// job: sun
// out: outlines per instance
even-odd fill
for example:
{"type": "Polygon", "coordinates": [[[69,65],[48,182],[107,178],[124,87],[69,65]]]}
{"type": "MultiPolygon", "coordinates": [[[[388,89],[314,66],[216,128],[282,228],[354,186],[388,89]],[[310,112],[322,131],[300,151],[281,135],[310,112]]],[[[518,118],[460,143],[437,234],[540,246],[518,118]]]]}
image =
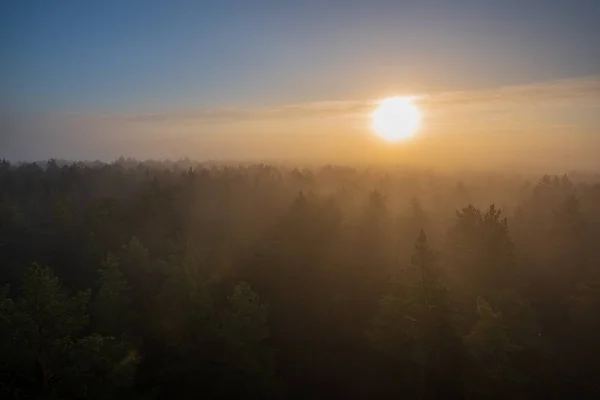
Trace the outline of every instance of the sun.
{"type": "Polygon", "coordinates": [[[412,137],[420,126],[421,118],[421,114],[418,108],[414,104],[411,98],[407,97],[390,97],[380,101],[377,107],[371,115],[372,125],[373,131],[379,136],[389,141],[398,141],[412,137]]]}

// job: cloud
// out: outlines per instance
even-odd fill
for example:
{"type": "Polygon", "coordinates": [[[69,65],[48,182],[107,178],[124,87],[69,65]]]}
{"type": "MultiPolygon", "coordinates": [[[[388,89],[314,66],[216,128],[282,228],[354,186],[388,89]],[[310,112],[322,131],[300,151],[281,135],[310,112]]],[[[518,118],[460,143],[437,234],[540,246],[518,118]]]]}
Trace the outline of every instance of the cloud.
{"type": "Polygon", "coordinates": [[[528,104],[537,105],[577,100],[598,101],[600,97],[600,75],[590,77],[567,79],[538,83],[493,88],[482,90],[460,91],[434,94],[422,97],[422,102],[427,105],[440,106],[452,106],[475,105],[487,106],[517,104],[528,104]]]}
{"type": "MultiPolygon", "coordinates": [[[[258,108],[206,108],[191,110],[129,114],[114,113],[110,114],[71,114],[62,116],[71,119],[94,120],[98,122],[145,123],[179,123],[212,124],[267,120],[288,120],[292,119],[348,117],[368,114],[378,100],[370,99],[368,100],[333,101],[310,102],[258,108]]],[[[461,107],[490,108],[517,105],[526,105],[537,106],[559,103],[563,104],[575,101],[586,101],[593,105],[597,105],[600,98],[600,76],[559,80],[532,84],[500,87],[478,90],[445,92],[415,95],[415,101],[424,107],[434,110],[447,107],[452,108],[461,107]]]]}
{"type": "Polygon", "coordinates": [[[313,102],[283,105],[274,107],[252,108],[225,108],[186,110],[163,112],[156,112],[133,114],[107,113],[103,114],[83,114],[77,113],[63,114],[62,118],[73,120],[84,119],[109,122],[113,121],[133,123],[162,123],[187,122],[211,124],[263,120],[281,120],[301,118],[325,118],[364,113],[376,102],[372,101],[326,101],[324,102],[313,102]]]}
{"type": "MultiPolygon", "coordinates": [[[[269,107],[241,108],[209,108],[141,113],[87,113],[47,114],[17,113],[0,110],[0,157],[41,158],[65,154],[73,158],[91,158],[112,156],[133,151],[146,152],[149,148],[157,152],[170,146],[198,146],[213,143],[224,148],[244,146],[239,139],[265,142],[267,136],[272,139],[282,133],[290,137],[307,132],[321,133],[347,129],[359,125],[352,121],[340,123],[342,118],[363,118],[370,113],[376,103],[376,99],[356,100],[307,102],[269,107]]],[[[588,77],[478,90],[417,94],[414,98],[427,115],[427,128],[436,134],[467,131],[514,130],[533,132],[545,132],[551,129],[567,129],[569,124],[573,124],[574,129],[587,123],[585,129],[596,130],[600,124],[599,113],[595,108],[600,107],[600,76],[588,77]],[[543,111],[547,107],[559,106],[561,112],[543,111]],[[576,110],[576,118],[562,111],[576,110]],[[581,109],[586,113],[582,120],[581,109]]]]}

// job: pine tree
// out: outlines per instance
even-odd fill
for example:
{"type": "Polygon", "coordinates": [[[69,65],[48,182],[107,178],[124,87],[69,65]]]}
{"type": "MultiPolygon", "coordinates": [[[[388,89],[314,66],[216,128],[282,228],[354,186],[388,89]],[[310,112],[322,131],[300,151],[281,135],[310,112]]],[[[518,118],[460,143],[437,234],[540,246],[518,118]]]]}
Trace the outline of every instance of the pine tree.
{"type": "Polygon", "coordinates": [[[179,387],[169,387],[170,395],[182,395],[193,392],[192,388],[198,386],[198,380],[202,379],[206,391],[213,398],[233,397],[264,398],[273,387],[272,383],[273,365],[273,351],[267,341],[270,335],[267,320],[266,307],[260,302],[257,294],[245,282],[234,285],[233,291],[223,302],[219,302],[221,283],[216,277],[206,276],[204,266],[187,263],[170,265],[169,275],[158,298],[160,307],[160,324],[168,349],[168,361],[161,373],[160,379],[179,382],[179,387]]]}
{"type": "Polygon", "coordinates": [[[25,274],[23,285],[20,289],[20,297],[16,300],[9,299],[5,296],[0,299],[0,336],[12,350],[5,362],[10,368],[13,379],[9,392],[14,395],[17,391],[35,396],[54,397],[64,398],[75,395],[81,387],[88,388],[87,380],[92,379],[103,382],[96,391],[90,392],[85,388],[86,398],[114,397],[117,389],[129,386],[138,361],[136,356],[127,356],[129,345],[123,341],[98,335],[84,336],[83,333],[88,324],[89,318],[86,311],[90,295],[89,291],[81,292],[73,296],[68,296],[61,286],[59,280],[50,269],[34,264],[25,274]],[[105,344],[86,357],[77,356],[79,349],[88,348],[91,342],[101,342],[105,344]],[[106,366],[101,370],[88,371],[93,375],[85,377],[80,373],[86,370],[85,363],[100,364],[106,366]]]}
{"type": "Polygon", "coordinates": [[[262,398],[274,390],[273,370],[274,352],[268,342],[270,335],[267,318],[267,310],[265,305],[261,304],[259,297],[246,282],[240,282],[234,286],[233,291],[228,297],[227,306],[220,314],[220,323],[219,336],[224,342],[226,371],[221,378],[225,380],[224,384],[235,386],[238,394],[247,398],[262,398]]]}
{"type": "Polygon", "coordinates": [[[502,217],[502,211],[491,204],[485,213],[471,205],[457,213],[457,219],[451,230],[451,250],[450,257],[454,275],[462,285],[461,291],[465,294],[469,303],[475,300],[477,294],[481,293],[488,297],[493,297],[499,291],[512,288],[517,284],[513,243],[509,235],[507,219],[502,217]]]}
{"type": "Polygon", "coordinates": [[[441,279],[436,252],[429,247],[425,233],[421,231],[415,243],[415,250],[411,259],[412,266],[402,280],[396,282],[392,293],[383,297],[370,336],[375,347],[386,354],[411,360],[420,384],[419,392],[424,396],[426,391],[431,394],[441,390],[447,392],[457,389],[450,387],[456,384],[456,369],[452,370],[452,365],[460,365],[461,346],[452,326],[452,314],[448,293],[441,279]]]}
{"type": "Polygon", "coordinates": [[[128,297],[128,285],[120,269],[119,263],[116,257],[109,252],[99,271],[98,290],[92,304],[93,316],[93,324],[97,332],[104,334],[108,334],[117,336],[128,332],[131,327],[132,317],[131,303],[128,297]]]}
{"type": "Polygon", "coordinates": [[[474,361],[473,378],[472,387],[479,391],[478,395],[490,395],[502,387],[510,377],[509,367],[509,355],[518,348],[509,339],[506,325],[501,313],[493,310],[491,306],[485,299],[477,297],[477,311],[479,319],[465,338],[465,344],[474,361]]]}

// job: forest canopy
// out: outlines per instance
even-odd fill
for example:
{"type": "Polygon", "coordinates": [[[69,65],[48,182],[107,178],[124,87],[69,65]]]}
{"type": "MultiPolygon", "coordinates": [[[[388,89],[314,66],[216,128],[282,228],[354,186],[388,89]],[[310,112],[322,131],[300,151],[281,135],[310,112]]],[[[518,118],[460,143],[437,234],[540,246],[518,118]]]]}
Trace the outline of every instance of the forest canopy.
{"type": "Polygon", "coordinates": [[[190,162],[143,162],[121,159],[113,163],[71,163],[52,160],[41,163],[0,163],[0,394],[4,398],[110,399],[263,398],[300,399],[333,398],[597,398],[600,394],[600,342],[596,339],[600,326],[600,176],[587,174],[537,175],[454,173],[405,168],[299,167],[258,164],[202,164],[190,162]]]}

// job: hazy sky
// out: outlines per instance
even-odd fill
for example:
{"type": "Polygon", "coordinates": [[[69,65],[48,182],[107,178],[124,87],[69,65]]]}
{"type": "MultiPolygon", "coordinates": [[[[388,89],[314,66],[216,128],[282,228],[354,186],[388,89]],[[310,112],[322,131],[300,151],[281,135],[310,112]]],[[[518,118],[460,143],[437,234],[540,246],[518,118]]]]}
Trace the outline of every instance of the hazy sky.
{"type": "Polygon", "coordinates": [[[600,145],[600,22],[600,0],[529,0],[295,1],[31,1],[3,1],[0,7],[0,90],[3,128],[0,137],[0,155],[12,159],[59,157],[71,158],[114,158],[122,154],[140,157],[248,158],[300,156],[317,152],[322,159],[375,152],[366,120],[374,99],[396,94],[418,95],[425,117],[419,151],[437,151],[461,158],[456,148],[482,144],[484,150],[501,134],[506,146],[517,148],[504,154],[526,153],[535,142],[550,159],[567,151],[573,160],[595,162],[590,147],[600,145]]]}

